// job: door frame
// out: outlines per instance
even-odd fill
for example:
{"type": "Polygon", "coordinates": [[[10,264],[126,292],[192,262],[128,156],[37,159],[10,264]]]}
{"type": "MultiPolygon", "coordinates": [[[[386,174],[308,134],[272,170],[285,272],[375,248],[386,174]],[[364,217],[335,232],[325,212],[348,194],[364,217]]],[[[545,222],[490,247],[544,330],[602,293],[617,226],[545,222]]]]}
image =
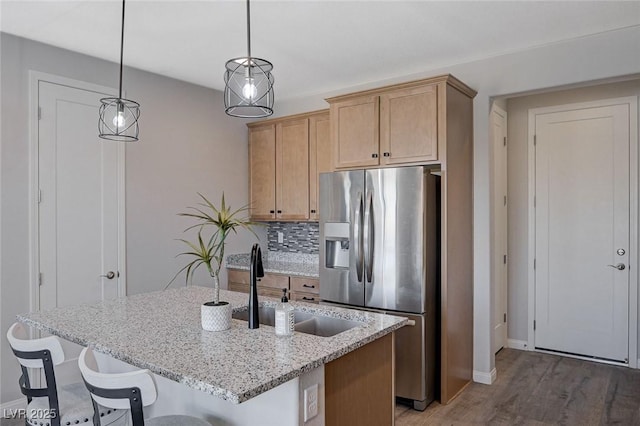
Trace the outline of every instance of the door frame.
{"type": "MultiPolygon", "coordinates": [[[[39,154],[39,120],[38,116],[39,100],[39,82],[45,82],[108,95],[117,93],[117,89],[32,70],[29,70],[29,111],[28,115],[29,125],[29,234],[29,272],[30,312],[38,311],[40,304],[39,281],[39,239],[39,164],[38,160],[39,154]]],[[[118,297],[126,296],[126,244],[125,175],[125,144],[118,144],[117,150],[118,166],[117,175],[118,197],[118,261],[120,273],[118,284],[118,297]]],[[[30,333],[32,338],[38,337],[33,329],[30,333]]],[[[97,129],[97,116],[96,118],[96,133],[97,129]]]]}
{"type": "MultiPolygon", "coordinates": [[[[629,156],[630,160],[629,211],[630,218],[629,229],[630,236],[629,243],[629,258],[630,262],[629,273],[628,362],[629,368],[638,368],[638,269],[640,265],[638,238],[638,171],[639,164],[638,151],[638,97],[632,96],[576,103],[529,109],[528,114],[528,260],[528,329],[527,350],[536,352],[534,327],[535,313],[535,273],[534,269],[535,249],[535,210],[534,205],[536,172],[534,139],[536,115],[585,108],[601,107],[625,104],[629,105],[629,156]]],[[[592,358],[568,355],[564,356],[586,359],[594,361],[592,358]]]]}

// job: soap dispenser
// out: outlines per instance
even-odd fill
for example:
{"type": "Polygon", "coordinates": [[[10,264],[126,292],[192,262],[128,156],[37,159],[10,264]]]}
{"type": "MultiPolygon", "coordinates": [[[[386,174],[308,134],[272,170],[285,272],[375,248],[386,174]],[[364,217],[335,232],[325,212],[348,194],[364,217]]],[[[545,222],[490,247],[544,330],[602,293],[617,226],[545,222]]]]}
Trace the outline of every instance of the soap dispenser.
{"type": "Polygon", "coordinates": [[[281,299],[281,303],[278,304],[275,311],[275,333],[279,336],[289,336],[293,335],[294,329],[294,308],[288,303],[287,292],[287,288],[282,288],[283,294],[281,299]]]}

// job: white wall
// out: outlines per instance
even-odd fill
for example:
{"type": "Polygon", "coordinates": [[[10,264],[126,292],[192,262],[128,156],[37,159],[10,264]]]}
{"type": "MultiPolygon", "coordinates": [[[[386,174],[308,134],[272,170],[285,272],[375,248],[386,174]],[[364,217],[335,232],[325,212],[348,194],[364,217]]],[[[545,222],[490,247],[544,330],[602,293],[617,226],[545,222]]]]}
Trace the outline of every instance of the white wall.
{"type": "MultiPolygon", "coordinates": [[[[195,192],[202,192],[216,202],[224,190],[231,205],[239,207],[248,203],[248,185],[247,134],[245,122],[224,115],[222,93],[213,90],[138,70],[126,68],[124,72],[124,84],[127,96],[141,103],[140,142],[126,145],[126,209],[128,294],[161,290],[185,261],[173,257],[184,249],[176,240],[190,222],[175,215],[199,201],[195,192]]],[[[113,87],[117,85],[118,71],[117,64],[0,33],[1,71],[1,185],[1,238],[0,289],[2,293],[0,321],[0,402],[5,403],[21,397],[17,384],[18,368],[4,337],[16,314],[29,311],[29,294],[28,195],[29,191],[28,114],[28,70],[34,70],[92,83],[113,87]]],[[[254,239],[250,233],[242,232],[229,240],[228,253],[247,252],[254,239]]],[[[266,241],[265,230],[258,231],[266,241]]],[[[173,285],[184,285],[180,279],[173,285]]]]}
{"type": "Polygon", "coordinates": [[[510,339],[527,341],[528,301],[528,150],[528,109],[612,98],[634,96],[640,96],[640,79],[630,81],[597,85],[589,87],[558,91],[548,93],[512,98],[507,101],[508,121],[508,196],[509,202],[508,225],[508,257],[509,261],[508,280],[509,285],[508,289],[509,297],[508,307],[510,320],[508,334],[510,339]]]}
{"type": "MultiPolygon", "coordinates": [[[[384,85],[447,73],[453,74],[479,92],[474,101],[474,326],[474,369],[480,377],[489,374],[495,365],[491,342],[492,280],[490,245],[490,175],[489,112],[492,97],[526,92],[639,73],[640,69],[640,27],[632,27],[488,58],[470,63],[457,64],[442,68],[426,70],[419,74],[408,75],[377,82],[364,82],[360,86],[341,89],[330,93],[320,93],[313,97],[279,103],[276,114],[283,115],[328,107],[323,98],[384,85]]],[[[527,305],[516,308],[526,312],[527,305]]]]}

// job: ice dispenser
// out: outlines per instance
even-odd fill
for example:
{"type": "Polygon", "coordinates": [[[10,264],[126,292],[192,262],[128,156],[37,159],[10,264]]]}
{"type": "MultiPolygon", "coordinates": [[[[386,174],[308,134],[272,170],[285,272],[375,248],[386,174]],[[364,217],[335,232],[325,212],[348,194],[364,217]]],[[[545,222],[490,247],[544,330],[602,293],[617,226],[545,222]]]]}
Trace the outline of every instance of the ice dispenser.
{"type": "Polygon", "coordinates": [[[350,247],[349,234],[349,223],[326,223],[324,228],[325,260],[325,268],[340,268],[349,269],[349,251],[350,247]]]}

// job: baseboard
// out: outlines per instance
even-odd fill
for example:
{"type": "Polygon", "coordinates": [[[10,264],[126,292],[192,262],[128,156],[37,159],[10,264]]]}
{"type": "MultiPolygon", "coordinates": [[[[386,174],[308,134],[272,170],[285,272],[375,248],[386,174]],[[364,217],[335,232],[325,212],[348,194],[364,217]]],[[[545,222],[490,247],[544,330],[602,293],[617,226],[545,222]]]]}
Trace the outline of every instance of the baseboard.
{"type": "Polygon", "coordinates": [[[20,410],[26,410],[26,398],[21,398],[16,400],[0,404],[0,414],[1,414],[0,418],[17,418],[16,413],[20,410]]]}
{"type": "Polygon", "coordinates": [[[528,342],[526,341],[512,339],[508,339],[507,342],[507,347],[512,349],[523,350],[528,350],[528,342]]]}
{"type": "Polygon", "coordinates": [[[495,382],[495,381],[497,377],[497,372],[495,368],[493,368],[491,372],[488,373],[475,370],[473,372],[473,381],[479,383],[490,385],[495,382]]]}

